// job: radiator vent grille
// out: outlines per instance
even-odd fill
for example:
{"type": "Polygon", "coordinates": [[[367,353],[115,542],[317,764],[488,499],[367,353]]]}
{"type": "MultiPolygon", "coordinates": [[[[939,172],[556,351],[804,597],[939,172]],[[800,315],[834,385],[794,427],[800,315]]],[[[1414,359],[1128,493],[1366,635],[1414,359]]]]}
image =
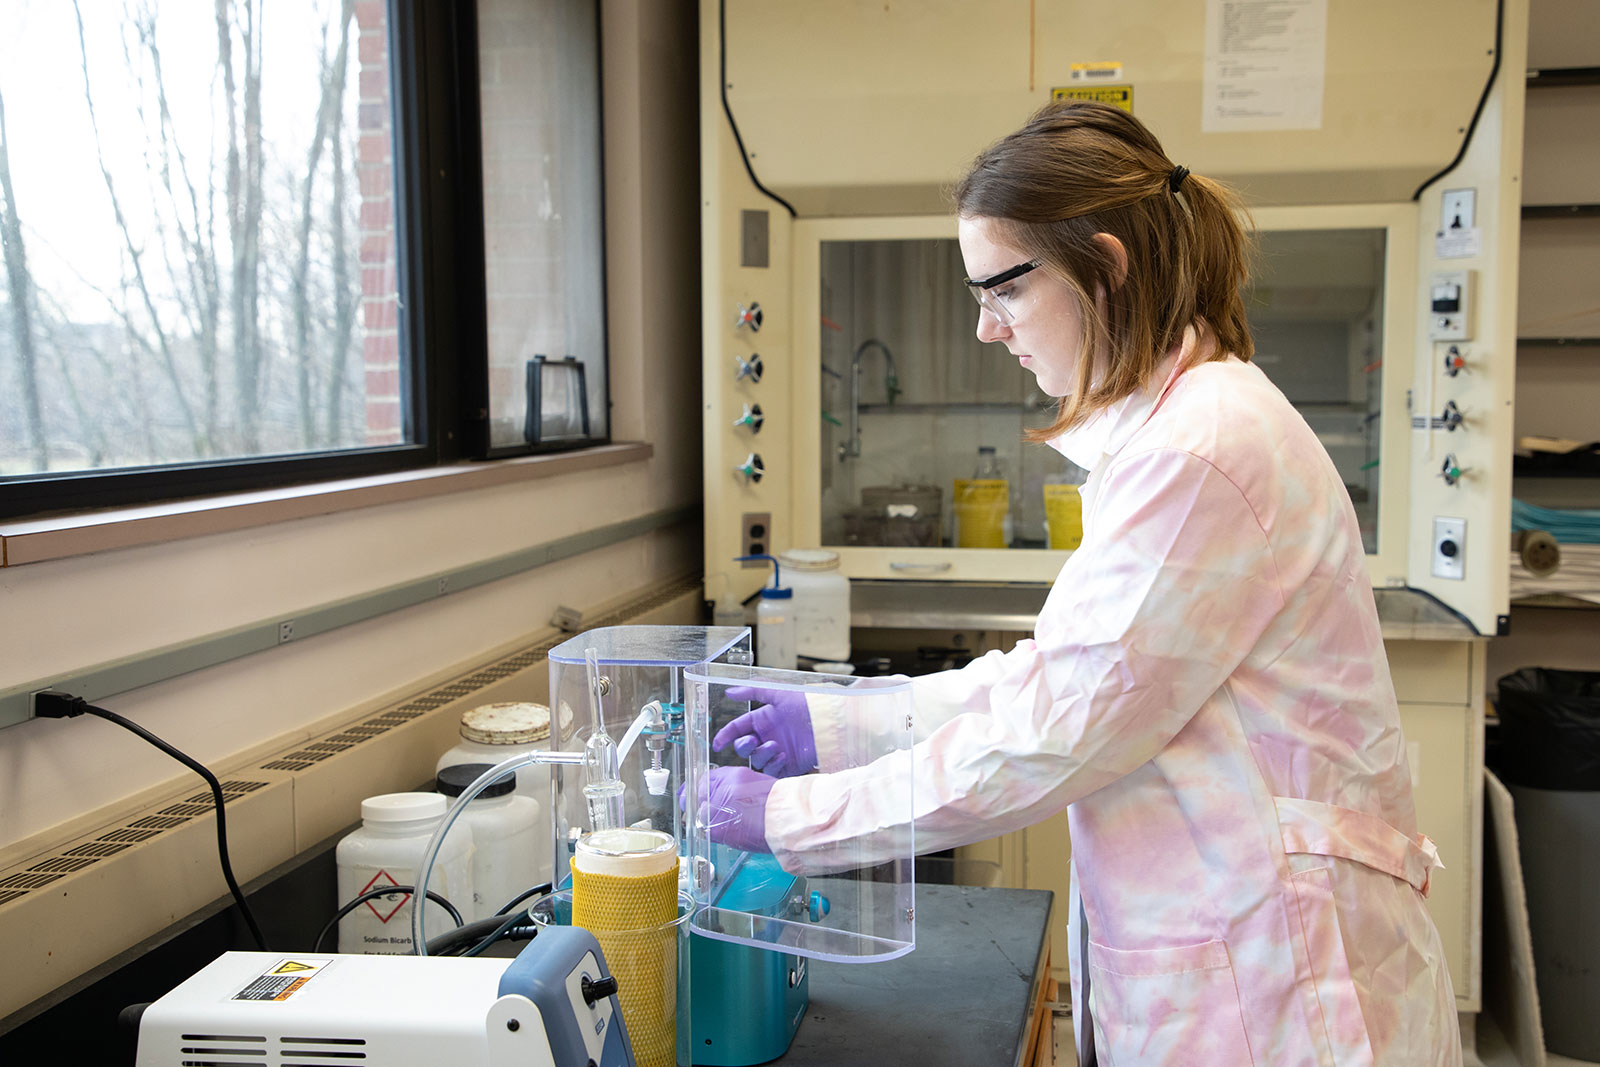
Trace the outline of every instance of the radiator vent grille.
{"type": "MultiPolygon", "coordinates": [[[[104,832],[96,838],[35,862],[27,868],[0,880],[0,907],[28,892],[46,886],[67,874],[87,868],[138,843],[213,811],[212,795],[208,789],[162,809],[157,814],[140,818],[123,826],[104,832]]],[[[230,780],[221,783],[225,803],[263,787],[266,782],[245,780],[230,780]]]]}

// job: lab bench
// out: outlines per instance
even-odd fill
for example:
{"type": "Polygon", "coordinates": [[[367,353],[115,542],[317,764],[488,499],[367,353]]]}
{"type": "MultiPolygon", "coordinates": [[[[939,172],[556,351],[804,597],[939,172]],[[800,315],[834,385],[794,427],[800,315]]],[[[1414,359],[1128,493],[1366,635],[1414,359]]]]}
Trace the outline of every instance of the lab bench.
{"type": "Polygon", "coordinates": [[[1055,897],[1051,891],[920,884],[915,887],[916,950],[891,962],[862,965],[811,961],[809,1009],[788,1052],[775,1062],[784,1065],[851,1065],[916,1064],[920,1067],[965,1067],[972,1064],[1029,1066],[1053,1062],[1049,925],[1055,897]]]}
{"type": "MultiPolygon", "coordinates": [[[[788,1052],[774,1062],[785,1067],[914,1064],[923,1067],[982,1065],[1029,1067],[1053,1061],[1049,928],[1055,897],[1047,890],[991,888],[917,883],[915,893],[917,948],[899,959],[883,963],[843,964],[810,960],[809,1009],[788,1052]]],[[[248,936],[229,902],[222,902],[111,961],[60,995],[55,1004],[14,1029],[0,1032],[0,1063],[45,1062],[62,1059],[110,1064],[132,1063],[132,1041],[117,1027],[117,1013],[129,1003],[154,1000],[222,952],[248,945],[248,936]]],[[[269,941],[277,945],[304,944],[333,910],[333,838],[246,888],[269,941]]]]}

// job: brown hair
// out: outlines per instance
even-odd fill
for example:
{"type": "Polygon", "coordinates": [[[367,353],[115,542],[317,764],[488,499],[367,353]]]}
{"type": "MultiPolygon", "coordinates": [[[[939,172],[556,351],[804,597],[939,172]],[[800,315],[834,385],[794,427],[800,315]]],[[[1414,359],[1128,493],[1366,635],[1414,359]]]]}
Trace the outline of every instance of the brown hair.
{"type": "Polygon", "coordinates": [[[1111,105],[1071,100],[1045,105],[1023,127],[981,152],[954,191],[959,215],[994,220],[1007,240],[1075,290],[1084,327],[1081,351],[1095,355],[1080,361],[1076,391],[1061,398],[1053,425],[1025,432],[1029,441],[1049,440],[1142,387],[1191,324],[1216,343],[1197,347],[1194,363],[1234,356],[1247,361],[1254,352],[1242,298],[1252,243],[1235,214],[1244,212],[1238,197],[1224,185],[1175,167],[1153,134],[1131,114],[1111,105]],[[1115,237],[1127,252],[1126,276],[1119,283],[1117,257],[1093,237],[1102,232],[1115,237]],[[1096,291],[1105,293],[1103,316],[1095,301],[1096,291]],[[1097,366],[1105,372],[1094,382],[1097,366]]]}

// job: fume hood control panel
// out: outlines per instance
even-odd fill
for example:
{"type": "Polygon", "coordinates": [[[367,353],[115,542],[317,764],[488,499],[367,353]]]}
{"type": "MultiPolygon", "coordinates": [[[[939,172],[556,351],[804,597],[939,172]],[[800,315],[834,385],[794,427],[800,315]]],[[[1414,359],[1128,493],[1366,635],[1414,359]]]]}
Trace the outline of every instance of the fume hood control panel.
{"type": "Polygon", "coordinates": [[[1428,318],[1430,339],[1434,341],[1466,341],[1472,339],[1476,272],[1472,270],[1435,271],[1429,279],[1429,306],[1426,310],[1428,318]]]}

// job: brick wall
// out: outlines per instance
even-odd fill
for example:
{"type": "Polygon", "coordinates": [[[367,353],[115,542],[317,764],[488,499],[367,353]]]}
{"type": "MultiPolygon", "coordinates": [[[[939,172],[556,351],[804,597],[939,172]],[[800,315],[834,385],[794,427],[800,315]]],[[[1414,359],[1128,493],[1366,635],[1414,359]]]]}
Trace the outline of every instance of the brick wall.
{"type": "Polygon", "coordinates": [[[355,166],[360,190],[361,324],[365,380],[366,444],[397,444],[405,438],[401,384],[393,188],[393,150],[388,52],[387,4],[382,0],[360,0],[357,5],[359,76],[359,139],[355,166]]]}

